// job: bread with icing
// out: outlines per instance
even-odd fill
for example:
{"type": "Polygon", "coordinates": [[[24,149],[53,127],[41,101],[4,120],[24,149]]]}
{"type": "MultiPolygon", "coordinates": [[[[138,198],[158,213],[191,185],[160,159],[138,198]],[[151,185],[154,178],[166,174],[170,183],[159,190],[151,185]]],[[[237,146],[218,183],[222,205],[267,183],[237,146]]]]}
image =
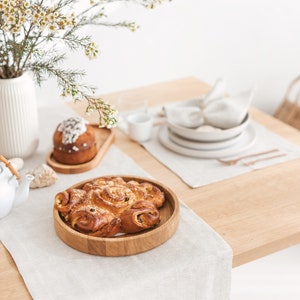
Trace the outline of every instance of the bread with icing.
{"type": "Polygon", "coordinates": [[[95,132],[94,128],[90,125],[86,123],[84,119],[80,117],[72,117],[65,120],[58,125],[54,133],[53,138],[53,158],[58,162],[63,164],[72,165],[82,164],[91,160],[96,156],[97,152],[97,148],[96,141],[95,132]]]}

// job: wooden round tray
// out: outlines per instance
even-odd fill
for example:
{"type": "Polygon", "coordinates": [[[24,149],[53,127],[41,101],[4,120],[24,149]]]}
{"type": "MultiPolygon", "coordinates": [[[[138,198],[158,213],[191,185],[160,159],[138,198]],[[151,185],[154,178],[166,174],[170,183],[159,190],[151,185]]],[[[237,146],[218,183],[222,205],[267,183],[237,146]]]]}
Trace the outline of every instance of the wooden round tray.
{"type": "MultiPolygon", "coordinates": [[[[121,235],[108,238],[94,237],[76,231],[67,225],[61,218],[55,206],[53,211],[54,217],[54,226],[57,234],[63,242],[64,242],[69,246],[79,251],[90,254],[102,256],[124,256],[131,255],[147,251],[156,247],[167,241],[175,232],[179,223],[179,202],[177,196],[169,188],[154,180],[147,178],[131,176],[116,175],[108,177],[122,177],[125,181],[134,180],[141,182],[149,182],[155,185],[165,193],[166,200],[162,208],[159,209],[161,218],[160,224],[154,228],[134,234],[121,235]]],[[[80,188],[87,182],[88,182],[94,179],[89,179],[72,186],[71,188],[80,188]]]]}

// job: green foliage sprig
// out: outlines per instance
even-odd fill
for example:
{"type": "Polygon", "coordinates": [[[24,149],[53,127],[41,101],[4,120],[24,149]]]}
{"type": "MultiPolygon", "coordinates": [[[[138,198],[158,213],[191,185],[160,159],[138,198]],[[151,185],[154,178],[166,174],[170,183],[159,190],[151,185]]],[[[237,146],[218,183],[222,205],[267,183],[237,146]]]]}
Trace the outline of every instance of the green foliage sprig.
{"type": "Polygon", "coordinates": [[[105,5],[114,2],[122,2],[138,4],[148,8],[154,8],[156,4],[160,4],[164,0],[90,0],[88,7],[76,13],[76,8],[82,0],[0,0],[0,78],[5,79],[20,77],[25,71],[32,71],[38,85],[50,77],[56,78],[62,96],[71,96],[74,101],[87,100],[86,112],[97,111],[99,115],[99,127],[114,127],[116,123],[117,111],[102,99],[95,96],[95,88],[80,82],[86,74],[81,70],[66,70],[61,66],[66,57],[67,50],[75,51],[81,49],[90,60],[98,57],[100,51],[91,36],[82,36],[79,31],[83,27],[91,25],[127,28],[133,32],[138,28],[134,22],[123,22],[110,23],[106,19],[105,5]]]}

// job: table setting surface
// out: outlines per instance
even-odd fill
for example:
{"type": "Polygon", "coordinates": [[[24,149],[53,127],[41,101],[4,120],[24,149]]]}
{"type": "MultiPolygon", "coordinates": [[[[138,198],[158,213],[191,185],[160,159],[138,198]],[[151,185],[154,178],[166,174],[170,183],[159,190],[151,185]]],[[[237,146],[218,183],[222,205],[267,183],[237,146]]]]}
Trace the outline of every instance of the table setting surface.
{"type": "MultiPolygon", "coordinates": [[[[59,182],[43,191],[39,189],[32,191],[30,197],[27,202],[1,221],[0,239],[11,254],[33,299],[118,299],[123,298],[140,299],[142,293],[144,299],[181,299],[186,296],[193,300],[204,296],[208,299],[229,299],[232,251],[225,241],[190,209],[182,203],[180,207],[180,217],[179,226],[173,236],[163,244],[151,250],[133,255],[113,257],[90,255],[73,249],[62,242],[54,231],[52,211],[54,203],[54,196],[58,189],[63,190],[71,184],[88,176],[92,178],[103,176],[113,173],[137,175],[148,177],[146,173],[116,147],[112,146],[98,168],[76,175],[69,175],[59,174],[59,182]]],[[[34,164],[36,160],[27,162],[34,164]]]]}
{"type": "MultiPolygon", "coordinates": [[[[300,242],[300,234],[298,229],[300,224],[299,204],[297,200],[300,190],[298,183],[300,179],[299,169],[300,163],[297,150],[300,144],[299,132],[255,108],[251,106],[249,113],[257,132],[272,132],[274,144],[259,148],[260,151],[284,145],[280,150],[288,153],[288,157],[279,157],[272,161],[260,163],[256,167],[234,166],[235,170],[242,170],[231,175],[204,182],[188,182],[177,173],[158,155],[145,145],[141,145],[129,139],[126,133],[119,129],[114,129],[115,137],[115,143],[104,157],[100,165],[104,163],[104,169],[88,171],[93,175],[118,170],[118,166],[106,166],[108,160],[115,160],[115,154],[128,163],[121,169],[125,172],[132,171],[139,175],[150,176],[170,187],[177,195],[181,202],[181,211],[183,215],[183,221],[173,239],[181,240],[185,233],[184,222],[190,218],[201,227],[208,231],[212,237],[212,249],[216,246],[216,241],[221,244],[222,253],[226,258],[222,271],[226,275],[221,282],[224,284],[222,292],[229,293],[224,286],[230,285],[230,275],[228,275],[228,261],[234,267],[282,249],[300,242]],[[280,145],[276,144],[276,137],[280,140],[280,145]]],[[[146,95],[150,106],[154,107],[162,104],[196,98],[210,91],[210,86],[195,78],[191,77],[125,91],[137,99],[146,95]]],[[[21,251],[14,251],[12,258],[4,247],[0,244],[1,262],[0,279],[0,295],[14,295],[16,287],[19,294],[30,299],[30,295],[26,289],[22,278],[16,268],[15,261],[21,272],[27,270],[22,261],[21,251]]],[[[45,160],[44,154],[49,151],[49,136],[41,136],[41,145],[35,158],[28,161],[28,165],[45,160]]],[[[159,255],[171,240],[150,254],[145,253],[129,259],[138,261],[139,257],[143,257],[159,255]]],[[[51,225],[51,217],[47,211],[53,203],[48,200],[47,205],[38,213],[47,215],[48,221],[45,226],[51,225]]],[[[118,97],[124,92],[115,93],[102,96],[110,102],[117,104],[118,97]]],[[[15,248],[10,242],[8,235],[14,236],[12,232],[2,233],[5,246],[15,248]]],[[[82,103],[68,104],[77,113],[82,114],[82,103]]],[[[25,283],[36,291],[43,287],[28,281],[29,276],[25,276],[25,283]]],[[[17,220],[18,213],[14,213],[2,222],[8,226],[9,220],[17,220]]],[[[211,160],[208,165],[204,159],[200,159],[203,172],[211,167],[211,160]]],[[[214,159],[217,169],[223,168],[232,169],[232,166],[223,166],[214,159]]],[[[56,239],[52,227],[44,229],[51,231],[53,235],[51,241],[56,239]]],[[[200,240],[199,245],[194,245],[205,252],[200,240]]],[[[182,160],[196,160],[181,155],[182,160]]],[[[190,280],[189,275],[183,277],[183,282],[190,280]]],[[[157,152],[158,144],[156,140],[153,147],[157,152]]],[[[73,250],[68,249],[68,255],[72,256],[73,250]]],[[[182,263],[183,270],[188,270],[187,266],[182,263]]],[[[69,181],[65,179],[60,184],[65,184],[69,181]]],[[[169,289],[176,281],[170,282],[169,289]]],[[[179,156],[170,152],[169,159],[172,155],[179,156]]],[[[105,261],[105,259],[99,257],[99,261],[105,261]]],[[[17,241],[16,236],[10,241],[17,241]]],[[[91,124],[96,121],[90,118],[91,124]]],[[[44,270],[50,271],[47,265],[44,270]]],[[[210,176],[214,177],[215,170],[210,176]]],[[[199,259],[198,264],[204,263],[199,259]]],[[[30,206],[30,202],[23,205],[30,206]]],[[[62,246],[58,246],[59,252],[62,246]]],[[[208,245],[207,251],[211,251],[208,245]]],[[[38,252],[42,249],[34,249],[38,252]]],[[[35,232],[37,236],[41,233],[35,232]]],[[[144,286],[146,290],[150,287],[144,286]]],[[[63,263],[72,263],[68,261],[63,263]]]]}
{"type": "MultiPolygon", "coordinates": [[[[0,220],[0,240],[12,257],[29,292],[27,296],[36,299],[118,299],[122,298],[139,299],[142,294],[144,299],[181,299],[185,297],[192,299],[204,298],[211,299],[229,299],[232,261],[232,250],[222,237],[201,219],[179,199],[179,224],[174,233],[165,241],[161,244],[142,252],[125,255],[110,256],[102,255],[93,255],[73,249],[62,241],[55,231],[53,212],[54,200],[56,194],[80,182],[103,176],[119,176],[132,178],[137,177],[151,180],[151,176],[116,146],[112,145],[109,149],[97,167],[87,171],[73,174],[58,173],[58,179],[56,183],[50,186],[31,190],[27,201],[14,209],[9,215],[0,220]]],[[[55,110],[51,110],[47,107],[40,108],[39,113],[41,127],[49,129],[41,135],[39,148],[33,157],[26,159],[24,167],[21,171],[21,176],[38,164],[43,163],[46,155],[52,147],[51,139],[52,133],[59,121],[75,113],[62,103],[55,110]]],[[[0,290],[1,297],[14,298],[13,293],[19,293],[6,288],[6,284],[0,290]]]]}
{"type": "MultiPolygon", "coordinates": [[[[172,187],[180,198],[201,217],[229,243],[233,250],[233,266],[237,266],[290,246],[300,242],[300,234],[298,229],[300,225],[300,216],[295,209],[300,207],[297,199],[300,192],[300,187],[297,183],[300,178],[299,170],[300,160],[296,159],[257,170],[196,188],[191,188],[177,175],[169,169],[144,148],[128,138],[127,134],[117,129],[116,134],[116,145],[132,158],[150,174],[156,178],[162,180],[172,187]],[[288,216],[282,217],[282,209],[283,205],[288,216]]],[[[155,84],[130,90],[108,94],[102,96],[108,101],[117,105],[119,97],[123,94],[130,95],[133,100],[144,98],[148,99],[149,107],[193,99],[206,94],[211,90],[211,86],[195,77],[187,77],[179,79],[155,84]]],[[[252,106],[248,110],[253,121],[297,146],[300,146],[300,138],[299,131],[252,106]]],[[[79,113],[83,111],[83,105],[70,103],[70,107],[79,113]]],[[[91,118],[91,122],[97,121],[91,118]]]]}

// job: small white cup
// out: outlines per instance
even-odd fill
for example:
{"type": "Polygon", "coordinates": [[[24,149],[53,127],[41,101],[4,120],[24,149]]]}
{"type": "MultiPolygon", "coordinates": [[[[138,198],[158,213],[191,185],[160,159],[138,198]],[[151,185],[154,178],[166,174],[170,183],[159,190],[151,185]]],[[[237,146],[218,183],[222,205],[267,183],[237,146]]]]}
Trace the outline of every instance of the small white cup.
{"type": "Polygon", "coordinates": [[[131,138],[132,139],[138,142],[144,142],[150,139],[151,137],[152,129],[153,125],[153,121],[150,115],[146,113],[140,112],[136,112],[138,113],[133,113],[129,115],[128,115],[127,119],[128,129],[128,133],[131,138]]]}

